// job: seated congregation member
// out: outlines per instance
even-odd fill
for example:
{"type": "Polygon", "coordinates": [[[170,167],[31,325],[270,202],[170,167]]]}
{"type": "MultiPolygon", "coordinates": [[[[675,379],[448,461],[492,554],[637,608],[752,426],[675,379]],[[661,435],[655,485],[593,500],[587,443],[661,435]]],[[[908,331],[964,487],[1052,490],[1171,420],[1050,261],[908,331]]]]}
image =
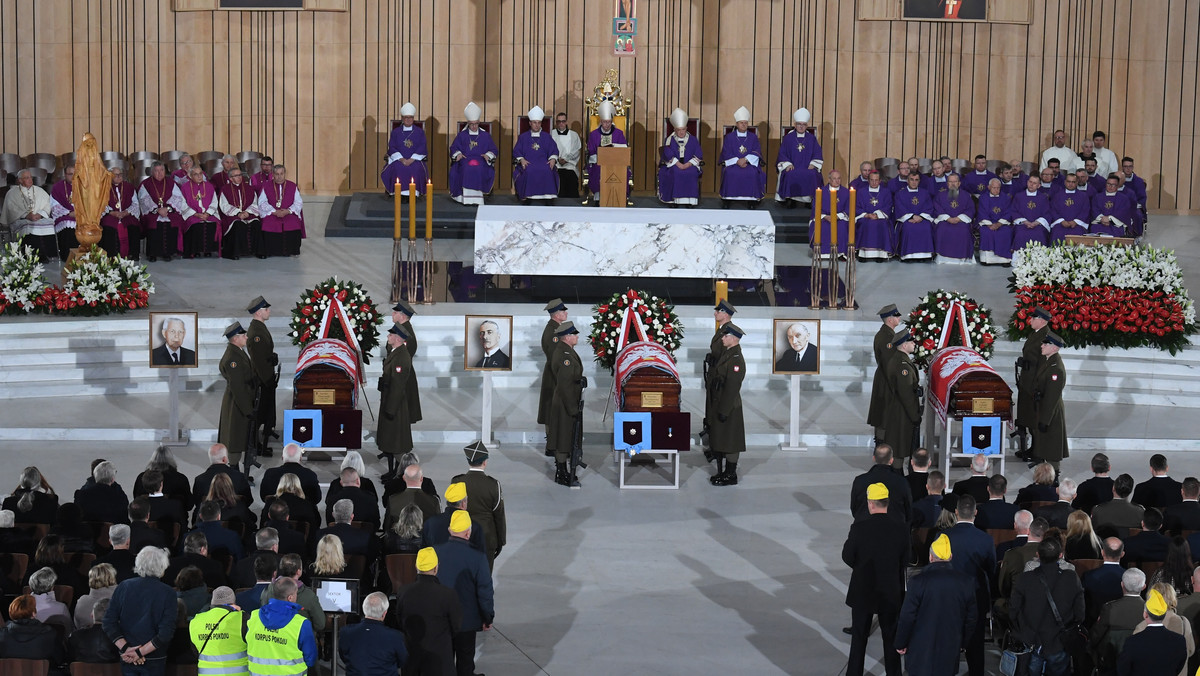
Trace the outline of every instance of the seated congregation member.
{"type": "MultiPolygon", "coordinates": [[[[237,260],[243,255],[249,255],[261,249],[262,222],[259,216],[256,191],[245,180],[242,169],[235,166],[229,170],[227,183],[219,191],[219,203],[223,232],[221,253],[224,258],[237,260]]],[[[266,258],[265,254],[258,253],[259,258],[266,258]]]]}
{"type": "Polygon", "coordinates": [[[1048,197],[1057,192],[1058,188],[1054,181],[1055,173],[1053,168],[1048,167],[1040,172],[1040,184],[1038,189],[1040,193],[1044,194],[1048,197]]]}
{"type": "MultiPolygon", "coordinates": [[[[1052,194],[1063,188],[1064,172],[1062,169],[1061,164],[1057,159],[1050,159],[1047,166],[1042,173],[1042,177],[1043,183],[1048,185],[1051,193],[1052,194]],[[1048,175],[1044,172],[1050,171],[1048,175]]],[[[1066,173],[1074,173],[1070,171],[1066,173]]]]}
{"type": "Polygon", "coordinates": [[[180,187],[190,180],[191,171],[195,165],[194,159],[187,152],[179,157],[179,168],[173,172],[171,176],[180,187]]]}
{"type": "Polygon", "coordinates": [[[42,523],[49,524],[54,522],[59,504],[59,500],[53,489],[35,466],[25,467],[22,472],[20,481],[17,487],[2,503],[2,509],[13,511],[15,523],[42,523]]]}
{"type": "Polygon", "coordinates": [[[360,478],[357,470],[348,467],[342,471],[339,477],[341,485],[340,489],[336,491],[329,491],[326,498],[326,522],[334,522],[334,507],[337,502],[346,499],[352,501],[355,520],[372,524],[372,531],[378,529],[380,522],[378,499],[375,494],[366,491],[360,487],[360,478]]]}
{"type": "Polygon", "coordinates": [[[320,504],[322,492],[318,478],[315,472],[302,464],[304,460],[303,452],[300,446],[294,443],[288,443],[282,450],[282,462],[279,466],[270,468],[264,471],[259,484],[259,497],[266,505],[276,493],[282,477],[287,474],[293,474],[297,478],[299,490],[294,492],[301,493],[311,504],[316,505],[320,504]]]}
{"type": "Polygon", "coordinates": [[[1081,510],[1073,510],[1067,520],[1065,547],[1065,558],[1070,561],[1077,559],[1102,559],[1104,549],[1101,541],[1094,531],[1090,517],[1081,510]]]}
{"type": "Polygon", "coordinates": [[[334,535],[329,534],[321,537],[317,544],[315,557],[309,568],[309,572],[312,577],[346,577],[347,562],[340,538],[334,535]]]}
{"type": "Polygon", "coordinates": [[[997,178],[989,181],[987,190],[979,199],[977,206],[977,218],[979,238],[979,259],[982,264],[1011,264],[1013,230],[1009,217],[1012,197],[1003,190],[1003,182],[997,178]]]}
{"type": "Polygon", "coordinates": [[[1095,506],[1112,500],[1114,481],[1109,475],[1111,466],[1108,456],[1103,453],[1095,453],[1090,461],[1093,477],[1089,478],[1080,483],[1073,506],[1090,515],[1095,506]]]}
{"type": "Polygon", "coordinates": [[[183,200],[179,184],[167,176],[165,164],[156,160],[152,165],[150,175],[142,181],[137,193],[142,232],[146,242],[146,252],[151,262],[155,261],[159,258],[169,261],[181,252],[179,242],[181,241],[184,222],[180,212],[183,207],[183,200]]]}
{"type": "Polygon", "coordinates": [[[149,470],[140,475],[141,482],[146,486],[145,498],[148,503],[150,511],[150,520],[156,524],[165,531],[171,531],[176,523],[182,530],[188,523],[188,518],[181,502],[164,494],[164,485],[166,480],[162,472],[155,470],[149,470]]]}
{"type": "Polygon", "coordinates": [[[479,122],[483,111],[474,102],[470,102],[463,111],[468,125],[457,134],[450,148],[449,191],[451,198],[460,203],[478,205],[482,204],[484,195],[491,192],[495,181],[495,170],[493,166],[498,156],[499,151],[489,132],[480,128],[479,122]]]}
{"type": "MultiPolygon", "coordinates": [[[[598,149],[602,147],[628,147],[628,142],[625,133],[613,123],[615,112],[615,106],[609,101],[604,101],[598,106],[597,113],[599,120],[599,126],[590,132],[588,138],[588,188],[595,200],[599,201],[600,189],[600,168],[598,158],[598,149]]],[[[632,168],[627,170],[628,181],[632,181],[632,168]]],[[[627,197],[632,188],[629,183],[627,189],[627,197]]]]}
{"type": "Polygon", "coordinates": [[[192,618],[208,604],[210,598],[203,574],[196,566],[186,566],[176,574],[174,585],[178,600],[182,604],[187,617],[192,618]]]}
{"type": "Polygon", "coordinates": [[[980,154],[975,156],[973,163],[973,170],[965,174],[961,179],[962,188],[972,195],[977,198],[987,191],[990,181],[998,177],[993,173],[987,169],[987,160],[985,155],[980,154]]]}
{"type": "Polygon", "coordinates": [[[415,183],[418,196],[424,194],[428,177],[425,161],[427,157],[427,139],[423,128],[414,124],[417,110],[411,102],[406,102],[400,109],[401,124],[392,129],[389,138],[385,168],[381,172],[381,178],[385,191],[389,196],[395,194],[398,181],[400,195],[408,196],[411,183],[415,183]]]}
{"type": "Polygon", "coordinates": [[[1173,535],[1182,535],[1184,531],[1200,531],[1200,481],[1195,477],[1188,477],[1183,480],[1181,487],[1182,502],[1164,507],[1164,530],[1173,535]]]}
{"type": "MultiPolygon", "coordinates": [[[[164,572],[161,576],[163,582],[173,585],[176,577],[183,569],[193,565],[200,570],[207,585],[214,588],[223,585],[227,582],[224,568],[222,564],[209,556],[209,548],[208,541],[204,533],[199,531],[194,531],[185,538],[182,554],[170,559],[168,567],[164,568],[164,572]]],[[[138,553],[138,560],[147,551],[153,551],[153,547],[138,553]]]]}
{"type": "Polygon", "coordinates": [[[807,132],[807,128],[811,120],[811,112],[806,108],[800,108],[794,112],[792,117],[793,127],[781,140],[776,162],[779,175],[775,199],[780,202],[810,202],[812,196],[821,184],[821,172],[823,165],[823,156],[821,147],[815,136],[807,132]]]}
{"type": "Polygon", "coordinates": [[[385,530],[383,542],[383,555],[387,555],[401,553],[416,554],[423,545],[422,530],[425,518],[419,506],[414,503],[403,506],[391,527],[385,530]]]}
{"type": "Polygon", "coordinates": [[[1133,208],[1126,196],[1117,191],[1121,180],[1114,174],[1109,176],[1106,182],[1105,192],[1093,196],[1091,204],[1091,234],[1100,236],[1125,237],[1133,221],[1133,208]]]}
{"type": "MultiPolygon", "coordinates": [[[[833,224],[831,220],[830,211],[835,212],[836,218],[837,254],[844,258],[848,250],[848,241],[849,223],[848,219],[849,205],[849,192],[842,184],[842,173],[836,169],[830,172],[828,184],[818,189],[822,196],[821,203],[821,214],[814,214],[814,218],[809,227],[809,239],[811,244],[816,233],[816,220],[820,221],[821,250],[820,255],[827,258],[831,252],[831,241],[833,224]],[[832,206],[836,201],[836,209],[832,206]]],[[[814,198],[814,209],[816,203],[814,198]]]]}
{"type": "MultiPolygon", "coordinates": [[[[357,472],[360,488],[374,496],[379,496],[378,489],[367,475],[367,470],[361,454],[357,451],[352,450],[347,452],[339,467],[339,472],[330,483],[327,493],[332,494],[341,489],[340,472],[348,468],[352,468],[357,472]]],[[[385,502],[389,494],[385,490],[384,498],[385,502]]],[[[397,471],[402,471],[403,467],[397,471]]],[[[402,458],[409,455],[405,454],[402,458]]]]}
{"type": "Polygon", "coordinates": [[[1104,529],[1107,534],[1125,535],[1129,528],[1139,528],[1144,514],[1144,509],[1141,505],[1131,503],[1130,497],[1134,490],[1134,480],[1130,475],[1122,473],[1114,481],[1112,487],[1112,497],[1106,502],[1097,505],[1093,508],[1092,515],[1093,523],[1098,530],[1104,529]]]}
{"type": "Polygon", "coordinates": [[[552,201],[558,196],[557,145],[552,137],[541,128],[546,114],[540,106],[534,106],[527,114],[530,128],[520,135],[513,149],[514,166],[513,171],[513,184],[518,198],[528,204],[531,200],[552,201]]]}
{"type": "Polygon", "coordinates": [[[203,170],[197,166],[190,170],[188,181],[182,184],[179,189],[183,199],[180,210],[184,221],[183,250],[185,257],[192,259],[199,255],[210,257],[219,250],[222,231],[220,222],[219,201],[214,187],[205,178],[203,170]]]}
{"type": "Polygon", "coordinates": [[[159,548],[174,547],[176,543],[168,541],[167,535],[161,530],[150,525],[149,520],[150,510],[149,501],[146,496],[141,496],[131,501],[129,508],[130,543],[129,547],[135,556],[145,547],[155,547],[159,548]]]}
{"type": "Polygon", "coordinates": [[[280,539],[278,530],[271,527],[264,527],[256,532],[253,537],[255,550],[248,553],[235,563],[229,574],[229,581],[234,588],[242,589],[255,585],[255,562],[261,555],[278,559],[280,539]]]}
{"type": "Polygon", "coordinates": [[[1033,482],[1019,490],[1015,502],[1019,505],[1024,505],[1031,502],[1053,502],[1058,500],[1057,490],[1054,485],[1055,475],[1053,465],[1043,461],[1033,468],[1033,482]]]}
{"type": "MultiPolygon", "coordinates": [[[[83,520],[85,512],[80,509],[75,503],[66,503],[59,506],[55,521],[52,525],[48,534],[57,536],[61,539],[64,551],[71,555],[77,552],[92,553],[96,550],[96,534],[91,525],[83,520]]],[[[121,521],[127,518],[123,509],[121,521]]]]}
{"type": "Polygon", "coordinates": [[[674,108],[669,118],[673,131],[664,141],[660,149],[660,159],[658,173],[658,196],[661,202],[674,205],[697,205],[699,196],[699,183],[703,171],[701,167],[703,155],[699,140],[688,132],[688,114],[680,108],[674,108]]]}
{"type": "Polygon", "coordinates": [[[36,602],[31,595],[25,594],[14,599],[8,608],[9,622],[0,629],[0,658],[36,660],[49,660],[51,667],[50,673],[59,676],[67,674],[66,666],[68,658],[63,640],[58,632],[50,625],[45,623],[37,616],[36,602]]]}
{"type": "MultiPolygon", "coordinates": [[[[193,533],[200,533],[204,535],[208,546],[211,551],[225,550],[236,559],[241,558],[243,551],[241,541],[237,532],[222,525],[223,512],[228,508],[223,502],[217,499],[210,499],[205,501],[197,508],[198,516],[193,533]]],[[[241,522],[247,527],[252,529],[254,525],[253,519],[241,522]]],[[[214,487],[227,479],[223,476],[214,481],[214,487]]]]}
{"type": "MultiPolygon", "coordinates": [[[[115,524],[109,527],[108,534],[112,550],[96,560],[91,571],[95,571],[98,566],[104,564],[113,567],[116,583],[134,577],[133,567],[136,553],[131,548],[130,536],[131,526],[124,524],[115,524]]],[[[89,572],[89,586],[92,586],[92,573],[89,572]]]]}
{"type": "Polygon", "coordinates": [[[935,200],[936,217],[934,226],[935,244],[939,262],[968,264],[974,262],[974,249],[975,245],[973,220],[976,215],[976,206],[974,200],[967,191],[961,189],[961,178],[956,174],[950,174],[947,178],[945,191],[937,193],[935,200]]]}
{"type": "Polygon", "coordinates": [[[755,132],[749,130],[750,112],[745,106],[739,108],[734,112],[735,129],[731,130],[723,139],[720,158],[722,169],[720,192],[721,197],[724,201],[723,206],[728,207],[731,201],[749,201],[751,208],[765,196],[766,174],[760,142],[755,132]]]}
{"type": "Polygon", "coordinates": [[[28,169],[21,169],[17,175],[19,183],[7,192],[0,218],[0,223],[10,226],[13,236],[34,249],[40,262],[44,263],[59,256],[55,220],[52,216],[53,204],[50,197],[42,188],[35,186],[32,174],[28,169]]]}
{"type": "MultiPolygon", "coordinates": [[[[117,664],[121,662],[119,653],[113,643],[104,632],[102,625],[103,618],[110,604],[110,598],[103,598],[87,608],[88,615],[85,623],[79,626],[68,638],[67,649],[70,661],[91,664],[117,664]]],[[[79,607],[77,607],[77,623],[79,620],[79,607]]]]}
{"type": "Polygon", "coordinates": [[[267,256],[299,256],[302,241],[306,236],[303,214],[303,202],[296,183],[287,179],[287,171],[285,165],[274,165],[272,181],[264,186],[259,195],[258,204],[258,212],[262,221],[262,236],[260,241],[262,246],[256,253],[267,256]]]}
{"type": "Polygon", "coordinates": [[[273,169],[274,165],[273,158],[269,156],[264,156],[260,161],[259,171],[254,174],[250,177],[250,184],[255,190],[257,194],[261,194],[264,187],[273,180],[273,169]]]}
{"type": "Polygon", "coordinates": [[[415,504],[422,513],[422,521],[441,512],[440,503],[435,493],[431,494],[422,490],[423,472],[419,464],[409,464],[403,471],[402,475],[405,485],[404,490],[393,493],[385,499],[386,507],[385,511],[384,530],[388,529],[396,521],[402,509],[411,504],[415,504]]]}
{"type": "Polygon", "coordinates": [[[58,600],[54,588],[59,579],[53,567],[47,566],[38,568],[36,564],[31,563],[32,573],[29,577],[27,584],[36,603],[38,618],[42,623],[61,625],[67,633],[74,627],[72,622],[68,606],[58,600]]]}
{"type": "Polygon", "coordinates": [[[1014,228],[1012,250],[1017,251],[1024,248],[1030,242],[1035,242],[1043,245],[1047,244],[1050,225],[1049,195],[1041,191],[1042,183],[1041,179],[1031,175],[1027,180],[1025,190],[1013,195],[1010,211],[1010,219],[1014,228]]]}
{"type": "Polygon", "coordinates": [[[232,171],[239,166],[236,158],[230,154],[226,154],[222,157],[221,164],[221,170],[212,175],[209,180],[219,194],[222,190],[229,182],[232,171]]]}
{"type": "Polygon", "coordinates": [[[118,523],[127,522],[128,498],[121,487],[116,482],[117,471],[114,464],[108,461],[102,461],[94,467],[92,473],[94,481],[90,486],[86,486],[76,491],[74,497],[74,503],[86,517],[88,521],[118,523]]]}
{"type": "Polygon", "coordinates": [[[288,473],[278,480],[275,495],[264,498],[263,522],[265,522],[273,505],[278,502],[284,504],[288,509],[290,520],[310,523],[310,531],[319,528],[322,523],[318,510],[308,498],[308,492],[302,488],[299,478],[294,474],[288,473]]]}
{"type": "MultiPolygon", "coordinates": [[[[279,554],[294,553],[302,556],[309,551],[310,547],[303,530],[297,528],[290,520],[290,512],[287,504],[281,501],[272,501],[268,507],[266,516],[261,523],[263,528],[274,528],[277,532],[279,540],[279,554]]],[[[315,534],[316,526],[309,526],[309,533],[315,534]]]]}
{"type": "Polygon", "coordinates": [[[895,194],[893,201],[893,213],[895,217],[898,237],[897,250],[901,261],[932,259],[934,254],[933,223],[935,209],[931,195],[920,186],[922,177],[919,173],[911,172],[908,178],[908,186],[895,194]]]}
{"type": "Polygon", "coordinates": [[[1157,508],[1147,508],[1143,514],[1141,525],[1141,531],[1124,539],[1125,554],[1121,564],[1127,567],[1138,565],[1142,562],[1165,562],[1171,539],[1159,532],[1162,525],[1162,514],[1157,508]]]}
{"type": "Polygon", "coordinates": [[[1011,169],[1010,176],[1010,180],[1013,185],[1009,190],[1012,192],[1020,192],[1026,185],[1030,174],[1026,174],[1023,169],[1023,166],[1020,160],[1013,160],[1010,165],[1011,169]]]}
{"type": "Polygon", "coordinates": [[[1092,147],[1100,169],[1106,177],[1109,174],[1120,170],[1120,164],[1114,151],[1107,147],[1107,137],[1104,131],[1096,130],[1092,136],[1092,147]]]}
{"type": "Polygon", "coordinates": [[[894,228],[892,224],[892,215],[893,193],[887,188],[881,185],[881,176],[877,170],[871,170],[866,187],[856,191],[856,236],[857,255],[859,259],[887,260],[895,249],[894,228]]]}
{"type": "Polygon", "coordinates": [[[1152,475],[1145,481],[1137,484],[1132,497],[1132,502],[1147,508],[1153,507],[1163,509],[1170,505],[1180,503],[1182,499],[1182,483],[1171,477],[1168,461],[1165,455],[1156,453],[1149,458],[1149,466],[1152,475]]]}
{"type": "Polygon", "coordinates": [[[215,501],[219,505],[218,521],[231,522],[240,522],[242,529],[253,531],[257,525],[255,517],[246,506],[241,497],[234,491],[232,478],[228,475],[219,474],[214,476],[209,485],[208,491],[192,516],[194,525],[199,526],[200,520],[208,520],[199,515],[204,503],[210,501],[215,501]]]}
{"type": "Polygon", "coordinates": [[[1074,481],[1068,478],[1063,478],[1056,489],[1057,495],[1057,501],[1052,504],[1043,506],[1034,510],[1035,516],[1043,518],[1054,528],[1065,530],[1068,526],[1068,517],[1074,510],[1071,504],[1075,497],[1077,489],[1074,481]]]}
{"type": "Polygon", "coordinates": [[[1066,174],[1063,188],[1052,196],[1050,202],[1050,213],[1051,229],[1048,242],[1052,244],[1061,242],[1069,235],[1083,235],[1088,233],[1091,210],[1091,203],[1086,194],[1077,190],[1077,178],[1075,174],[1066,174]]]}
{"type": "Polygon", "coordinates": [[[1017,504],[1006,502],[1005,497],[1008,483],[1006,478],[1001,474],[995,474],[987,478],[986,500],[977,502],[976,525],[982,529],[1015,529],[1015,517],[1020,508],[1017,504]]]}
{"type": "Polygon", "coordinates": [[[58,246],[59,256],[64,262],[69,258],[70,250],[78,246],[75,234],[76,223],[75,208],[71,201],[75,168],[74,164],[68,164],[63,171],[63,179],[54,185],[50,193],[53,202],[51,216],[55,222],[55,233],[58,246]]]}
{"type": "Polygon", "coordinates": [[[332,519],[333,525],[317,532],[317,540],[327,535],[336,535],[342,544],[344,555],[366,555],[369,561],[374,558],[377,550],[377,541],[372,534],[363,529],[355,527],[352,523],[355,519],[354,504],[350,499],[344,498],[336,501],[332,506],[332,519]]]}

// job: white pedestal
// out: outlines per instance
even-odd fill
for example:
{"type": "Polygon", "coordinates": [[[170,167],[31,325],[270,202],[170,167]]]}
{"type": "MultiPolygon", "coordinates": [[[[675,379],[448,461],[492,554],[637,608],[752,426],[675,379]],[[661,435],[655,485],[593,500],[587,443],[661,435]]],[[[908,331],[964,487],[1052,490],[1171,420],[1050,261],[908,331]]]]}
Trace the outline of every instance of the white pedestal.
{"type": "Polygon", "coordinates": [[[800,375],[794,373],[791,377],[791,394],[789,432],[788,441],[779,445],[781,451],[805,454],[810,449],[800,441],[800,375]]]}

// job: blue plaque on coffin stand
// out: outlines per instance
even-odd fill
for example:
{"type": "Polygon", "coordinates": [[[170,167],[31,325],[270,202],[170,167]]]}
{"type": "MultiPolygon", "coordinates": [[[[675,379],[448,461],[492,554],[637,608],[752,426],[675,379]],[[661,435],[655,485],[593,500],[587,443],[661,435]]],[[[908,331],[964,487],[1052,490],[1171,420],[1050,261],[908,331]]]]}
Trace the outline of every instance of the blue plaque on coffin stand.
{"type": "Polygon", "coordinates": [[[323,438],[322,411],[318,409],[306,409],[304,410],[285,410],[283,431],[284,435],[283,444],[295,443],[302,447],[311,448],[321,448],[323,438]]]}
{"type": "Polygon", "coordinates": [[[1004,439],[1001,417],[964,417],[962,421],[963,429],[963,453],[993,455],[999,456],[1003,454],[1002,445],[1004,439]]]}
{"type": "Polygon", "coordinates": [[[615,450],[633,454],[650,450],[652,438],[652,414],[648,412],[615,412],[614,417],[614,446],[615,450]]]}

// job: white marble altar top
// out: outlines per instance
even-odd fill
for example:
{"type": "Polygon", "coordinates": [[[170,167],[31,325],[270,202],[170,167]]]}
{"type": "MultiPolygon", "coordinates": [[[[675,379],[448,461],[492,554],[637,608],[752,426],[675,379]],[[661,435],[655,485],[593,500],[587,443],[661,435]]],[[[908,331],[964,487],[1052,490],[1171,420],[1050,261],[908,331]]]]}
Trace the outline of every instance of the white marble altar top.
{"type": "Polygon", "coordinates": [[[774,275],[775,229],[772,217],[764,211],[734,210],[627,209],[617,208],[486,205],[479,207],[475,223],[474,272],[484,274],[757,279],[771,279],[774,275]]]}

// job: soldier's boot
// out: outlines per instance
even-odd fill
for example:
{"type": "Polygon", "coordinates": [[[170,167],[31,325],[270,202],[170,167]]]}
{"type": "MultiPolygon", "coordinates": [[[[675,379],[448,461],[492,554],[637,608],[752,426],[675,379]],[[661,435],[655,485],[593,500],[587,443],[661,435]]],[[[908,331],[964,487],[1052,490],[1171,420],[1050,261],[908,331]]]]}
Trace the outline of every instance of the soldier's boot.
{"type": "Polygon", "coordinates": [[[397,462],[394,454],[385,454],[385,458],[388,466],[388,471],[381,476],[381,479],[384,483],[392,480],[397,476],[397,462]]]}
{"type": "Polygon", "coordinates": [[[571,485],[569,473],[565,462],[556,462],[555,483],[565,486],[569,486],[571,485]]]}
{"type": "Polygon", "coordinates": [[[273,457],[273,451],[269,445],[269,440],[274,436],[276,436],[273,429],[268,427],[264,427],[262,433],[260,446],[258,455],[265,457],[273,457]]]}
{"type": "Polygon", "coordinates": [[[1032,460],[1031,453],[1028,444],[1027,429],[1023,426],[1017,426],[1013,434],[1017,437],[1018,450],[1014,455],[1019,459],[1026,461],[1032,460]]]}
{"type": "Polygon", "coordinates": [[[726,463],[723,456],[716,456],[715,460],[716,464],[716,473],[709,478],[710,484],[715,485],[721,485],[716,482],[724,475],[726,463]]]}
{"type": "Polygon", "coordinates": [[[712,483],[717,486],[730,486],[738,484],[738,479],[736,473],[737,462],[727,461],[725,472],[715,477],[712,483]]]}

